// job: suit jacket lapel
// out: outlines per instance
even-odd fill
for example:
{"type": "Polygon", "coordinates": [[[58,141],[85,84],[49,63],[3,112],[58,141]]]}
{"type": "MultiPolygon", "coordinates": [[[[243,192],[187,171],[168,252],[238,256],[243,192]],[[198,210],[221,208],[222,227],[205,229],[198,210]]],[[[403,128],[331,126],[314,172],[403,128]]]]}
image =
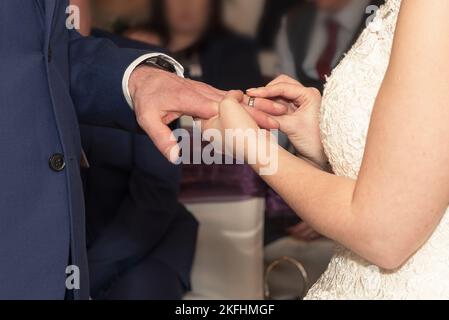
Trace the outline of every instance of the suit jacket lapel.
{"type": "Polygon", "coordinates": [[[299,6],[288,15],[287,22],[287,32],[289,43],[295,62],[297,74],[299,76],[303,75],[302,65],[307,54],[308,47],[317,14],[318,13],[314,4],[306,2],[299,6]]]}
{"type": "Polygon", "coordinates": [[[52,28],[53,19],[57,0],[44,0],[45,2],[45,16],[46,36],[46,43],[49,44],[52,28]]]}

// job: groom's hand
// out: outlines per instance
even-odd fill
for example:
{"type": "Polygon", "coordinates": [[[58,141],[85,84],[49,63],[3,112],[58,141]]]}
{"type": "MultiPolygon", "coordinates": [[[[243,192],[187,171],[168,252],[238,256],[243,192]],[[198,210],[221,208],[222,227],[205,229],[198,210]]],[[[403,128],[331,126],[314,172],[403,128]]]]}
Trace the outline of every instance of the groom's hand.
{"type": "MultiPolygon", "coordinates": [[[[218,104],[225,98],[226,92],[218,90],[206,84],[182,78],[174,74],[146,66],[142,66],[136,69],[132,74],[129,81],[129,87],[138,123],[154,142],[157,147],[169,160],[175,161],[169,157],[177,154],[177,141],[167,125],[184,115],[202,119],[210,119],[218,115],[218,104]]],[[[250,113],[260,126],[267,129],[277,129],[279,126],[277,122],[270,118],[268,114],[275,115],[283,114],[285,111],[284,107],[269,100],[260,99],[257,104],[259,109],[251,109],[250,113]]]]}
{"type": "Polygon", "coordinates": [[[143,66],[136,69],[132,74],[130,78],[129,85],[130,94],[133,101],[135,114],[138,122],[141,127],[153,141],[158,149],[171,161],[176,159],[170,159],[170,155],[177,154],[171,151],[178,144],[168,125],[183,115],[187,115],[207,119],[214,117],[218,111],[218,102],[222,95],[216,90],[206,85],[187,80],[180,77],[175,74],[170,73],[150,67],[143,66]]]}

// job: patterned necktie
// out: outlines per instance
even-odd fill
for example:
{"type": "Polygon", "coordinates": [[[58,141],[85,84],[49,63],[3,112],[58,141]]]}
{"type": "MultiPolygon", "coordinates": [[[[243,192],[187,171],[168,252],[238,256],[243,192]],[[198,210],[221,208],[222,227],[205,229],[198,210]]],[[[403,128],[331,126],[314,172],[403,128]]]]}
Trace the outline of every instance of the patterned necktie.
{"type": "Polygon", "coordinates": [[[334,60],[337,49],[337,42],[340,25],[335,21],[330,19],[326,21],[327,37],[327,44],[319,59],[317,63],[316,69],[318,73],[320,80],[325,81],[325,77],[331,73],[333,60],[334,60]]]}

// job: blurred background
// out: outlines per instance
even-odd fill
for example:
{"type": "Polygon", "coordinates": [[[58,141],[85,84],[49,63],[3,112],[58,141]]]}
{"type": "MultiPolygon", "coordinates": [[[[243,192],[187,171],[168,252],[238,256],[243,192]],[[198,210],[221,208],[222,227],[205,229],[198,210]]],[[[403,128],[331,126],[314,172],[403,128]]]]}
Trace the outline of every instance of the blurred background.
{"type": "MultiPolygon", "coordinates": [[[[166,162],[146,137],[110,129],[82,126],[83,147],[90,165],[82,169],[85,184],[88,244],[92,298],[100,299],[300,299],[324,271],[333,253],[334,244],[304,224],[288,206],[245,165],[186,165],[176,167],[166,162]]],[[[91,0],[71,0],[81,11],[81,34],[109,39],[119,46],[167,53],[180,61],[186,69],[186,76],[224,90],[245,89],[264,85],[280,74],[286,74],[309,86],[322,90],[327,77],[349,49],[383,2],[378,0],[91,0]]],[[[191,130],[189,118],[172,125],[191,130]]],[[[294,152],[287,139],[281,136],[280,144],[294,152]]]]}

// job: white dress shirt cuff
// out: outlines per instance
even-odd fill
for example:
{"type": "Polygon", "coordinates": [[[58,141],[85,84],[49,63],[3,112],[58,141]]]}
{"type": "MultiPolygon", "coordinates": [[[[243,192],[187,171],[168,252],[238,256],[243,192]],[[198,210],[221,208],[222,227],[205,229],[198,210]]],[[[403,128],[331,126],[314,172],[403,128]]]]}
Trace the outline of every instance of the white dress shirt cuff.
{"type": "Polygon", "coordinates": [[[129,88],[129,80],[132,73],[140,64],[146,60],[156,56],[161,56],[168,60],[168,61],[172,63],[176,70],[177,75],[184,78],[184,69],[180,63],[171,57],[167,55],[160,53],[150,53],[142,56],[132,62],[126,70],[123,77],[122,84],[123,93],[127,102],[132,110],[134,106],[132,99],[130,95],[129,88]]]}

